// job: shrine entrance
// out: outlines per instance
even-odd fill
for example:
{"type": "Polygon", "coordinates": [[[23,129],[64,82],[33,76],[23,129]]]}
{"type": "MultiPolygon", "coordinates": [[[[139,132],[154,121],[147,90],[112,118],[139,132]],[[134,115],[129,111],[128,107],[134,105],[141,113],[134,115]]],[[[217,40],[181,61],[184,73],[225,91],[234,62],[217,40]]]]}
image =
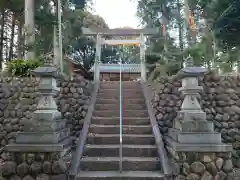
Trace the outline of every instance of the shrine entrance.
{"type": "MultiPolygon", "coordinates": [[[[99,75],[100,81],[120,81],[120,74],[121,76],[121,80],[124,81],[135,81],[141,78],[141,69],[140,64],[99,64],[99,75]],[[121,75],[120,73],[121,71],[121,75]]],[[[91,71],[94,72],[94,70],[92,67],[91,71]]]]}
{"type": "Polygon", "coordinates": [[[94,74],[94,81],[102,81],[100,80],[109,81],[130,81],[140,79],[146,81],[147,72],[145,62],[145,36],[153,35],[158,33],[158,30],[150,28],[151,29],[105,29],[83,28],[83,34],[87,36],[96,36],[96,53],[94,66],[91,70],[94,74]],[[140,47],[140,64],[123,64],[121,58],[118,64],[105,64],[101,62],[101,53],[102,45],[134,45],[140,47]],[[103,37],[137,37],[134,39],[107,39],[103,37]]]}

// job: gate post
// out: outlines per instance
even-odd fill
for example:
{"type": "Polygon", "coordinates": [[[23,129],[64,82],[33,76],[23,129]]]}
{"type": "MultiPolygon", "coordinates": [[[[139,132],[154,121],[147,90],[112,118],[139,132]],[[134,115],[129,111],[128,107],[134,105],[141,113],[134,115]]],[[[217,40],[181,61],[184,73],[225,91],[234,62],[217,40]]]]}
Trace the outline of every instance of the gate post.
{"type": "Polygon", "coordinates": [[[140,36],[140,55],[141,71],[141,79],[144,81],[146,81],[146,73],[145,58],[145,50],[144,43],[145,45],[144,40],[144,36],[142,33],[140,36]]]}
{"type": "Polygon", "coordinates": [[[101,43],[102,45],[101,40],[102,42],[101,37],[101,35],[99,34],[97,34],[96,41],[96,53],[95,57],[94,72],[94,81],[96,82],[100,80],[100,72],[99,65],[101,62],[101,43]]]}

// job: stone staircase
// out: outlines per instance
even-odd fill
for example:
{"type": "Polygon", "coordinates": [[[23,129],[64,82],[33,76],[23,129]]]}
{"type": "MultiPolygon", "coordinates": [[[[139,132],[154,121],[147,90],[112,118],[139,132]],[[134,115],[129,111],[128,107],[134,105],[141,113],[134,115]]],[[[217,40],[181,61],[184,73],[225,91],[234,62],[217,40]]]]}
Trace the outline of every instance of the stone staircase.
{"type": "Polygon", "coordinates": [[[155,144],[155,140],[152,132],[152,128],[148,114],[141,86],[139,82],[123,82],[123,102],[123,144],[122,149],[123,157],[122,161],[123,172],[119,173],[119,164],[120,160],[119,155],[119,151],[120,113],[119,82],[101,82],[97,99],[90,126],[86,144],[84,150],[83,155],[80,161],[80,170],[76,178],[80,180],[89,180],[114,179],[131,180],[135,179],[142,180],[163,180],[164,176],[161,172],[161,166],[157,151],[157,147],[155,144]]]}

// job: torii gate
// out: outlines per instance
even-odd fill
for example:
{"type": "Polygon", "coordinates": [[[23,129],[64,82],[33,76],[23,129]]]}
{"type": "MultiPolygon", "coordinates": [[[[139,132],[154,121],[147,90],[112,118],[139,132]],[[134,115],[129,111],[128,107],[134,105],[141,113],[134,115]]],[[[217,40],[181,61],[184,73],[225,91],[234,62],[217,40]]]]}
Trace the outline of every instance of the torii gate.
{"type": "Polygon", "coordinates": [[[140,45],[140,53],[141,77],[143,81],[146,81],[146,76],[145,55],[145,41],[144,36],[157,34],[159,32],[158,29],[154,28],[142,29],[113,29],[89,28],[82,28],[82,31],[84,35],[89,36],[95,36],[96,38],[96,53],[94,67],[94,81],[99,81],[100,79],[100,71],[99,67],[101,54],[101,46],[104,44],[112,45],[116,45],[131,44],[140,45]],[[111,40],[107,40],[101,37],[104,36],[139,36],[139,38],[135,39],[121,39],[115,40],[117,39],[111,40]]]}

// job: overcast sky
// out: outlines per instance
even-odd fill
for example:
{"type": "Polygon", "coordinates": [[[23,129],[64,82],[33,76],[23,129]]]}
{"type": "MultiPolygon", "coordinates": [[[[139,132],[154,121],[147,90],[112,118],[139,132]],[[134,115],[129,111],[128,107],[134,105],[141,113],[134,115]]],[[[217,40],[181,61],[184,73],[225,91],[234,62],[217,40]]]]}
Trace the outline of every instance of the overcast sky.
{"type": "Polygon", "coordinates": [[[139,21],[136,15],[137,6],[137,2],[130,2],[130,0],[93,0],[95,13],[99,15],[104,18],[105,22],[107,23],[110,28],[124,27],[128,26],[126,27],[138,28],[139,22],[139,21]]]}

